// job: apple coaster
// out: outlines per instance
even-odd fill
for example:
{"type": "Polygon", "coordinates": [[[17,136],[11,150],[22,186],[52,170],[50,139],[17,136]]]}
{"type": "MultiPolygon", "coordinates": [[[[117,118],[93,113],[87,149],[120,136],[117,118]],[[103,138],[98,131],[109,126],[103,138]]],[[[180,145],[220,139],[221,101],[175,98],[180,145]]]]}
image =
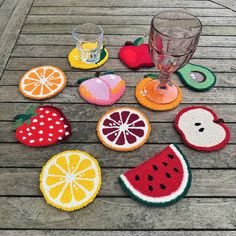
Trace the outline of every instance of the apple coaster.
{"type": "Polygon", "coordinates": [[[183,84],[191,90],[200,92],[202,91],[206,91],[210,89],[215,85],[216,81],[216,77],[212,71],[205,67],[189,63],[182,68],[177,71],[176,72],[183,84]]]}
{"type": "Polygon", "coordinates": [[[110,71],[104,73],[96,72],[95,76],[91,77],[82,78],[78,79],[77,83],[80,84],[79,88],[79,92],[81,97],[88,102],[92,104],[104,106],[107,105],[111,105],[118,101],[122,96],[125,90],[125,81],[119,76],[114,74],[114,73],[110,71]]]}
{"type": "Polygon", "coordinates": [[[175,123],[174,124],[177,131],[180,135],[184,142],[190,147],[199,151],[204,151],[208,152],[215,151],[221,149],[226,146],[230,139],[230,131],[228,127],[224,123],[223,119],[219,119],[216,114],[213,110],[207,107],[203,106],[191,106],[181,110],[177,115],[175,119],[175,123]]]}
{"type": "Polygon", "coordinates": [[[136,70],[145,67],[153,67],[154,65],[154,63],[153,63],[150,55],[149,52],[148,44],[144,44],[144,42],[143,38],[137,38],[134,42],[128,41],[126,42],[124,46],[120,49],[119,54],[120,59],[128,68],[136,70]]]}
{"type": "Polygon", "coordinates": [[[173,102],[166,104],[157,104],[148,99],[144,94],[144,91],[143,91],[146,84],[154,78],[148,77],[146,77],[143,79],[137,84],[135,94],[136,98],[141,105],[152,110],[162,111],[169,110],[173,109],[179,105],[182,100],[182,92],[178,85],[174,82],[172,81],[178,88],[178,94],[177,98],[173,102]]]}
{"type": "Polygon", "coordinates": [[[96,63],[86,63],[82,61],[81,62],[79,50],[76,48],[75,48],[69,53],[68,58],[69,62],[71,66],[71,67],[75,68],[84,69],[92,69],[97,68],[104,64],[108,59],[108,52],[104,45],[103,48],[101,51],[100,60],[96,63]]]}
{"type": "Polygon", "coordinates": [[[146,142],[150,134],[151,128],[148,118],[142,113],[136,109],[128,107],[118,108],[112,109],[107,112],[102,116],[98,122],[97,127],[97,134],[102,143],[107,147],[114,150],[121,151],[131,151],[140,147],[146,142]]]}
{"type": "Polygon", "coordinates": [[[126,172],[119,177],[119,181],[123,189],[134,199],[146,205],[155,206],[166,206],[174,203],[178,201],[186,195],[191,185],[191,170],[187,161],[184,155],[176,144],[172,144],[168,146],[158,154],[153,157],[142,163],[136,167],[126,172]]]}

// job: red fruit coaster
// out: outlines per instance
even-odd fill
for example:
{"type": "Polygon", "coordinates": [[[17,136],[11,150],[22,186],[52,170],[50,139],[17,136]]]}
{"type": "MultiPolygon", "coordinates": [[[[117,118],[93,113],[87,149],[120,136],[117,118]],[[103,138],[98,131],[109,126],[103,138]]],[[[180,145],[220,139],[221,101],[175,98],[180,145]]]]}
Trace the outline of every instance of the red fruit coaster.
{"type": "Polygon", "coordinates": [[[157,206],[164,206],[169,205],[178,201],[186,195],[190,187],[191,183],[191,171],[188,163],[184,155],[176,144],[172,144],[168,146],[158,154],[134,168],[126,172],[119,177],[119,181],[124,190],[133,198],[137,200],[146,205],[157,206]]]}
{"type": "Polygon", "coordinates": [[[197,150],[209,152],[214,151],[221,149],[226,146],[230,139],[230,132],[229,128],[225,125],[223,120],[218,118],[215,112],[211,109],[207,107],[203,106],[191,106],[181,110],[177,115],[175,119],[175,123],[174,124],[176,129],[182,138],[185,143],[190,147],[197,150]]]}
{"type": "Polygon", "coordinates": [[[144,42],[143,38],[138,38],[133,42],[129,42],[131,41],[126,42],[124,46],[120,49],[119,54],[120,59],[128,68],[133,69],[137,69],[145,67],[153,67],[154,65],[154,63],[153,63],[150,55],[149,52],[148,44],[144,44],[144,42]]]}
{"type": "Polygon", "coordinates": [[[117,108],[110,110],[102,116],[97,125],[97,133],[99,138],[104,145],[111,149],[121,151],[131,151],[138,148],[144,144],[147,140],[149,136],[151,129],[148,119],[144,114],[137,110],[133,108],[127,107],[123,107],[121,108],[117,108]]]}
{"type": "Polygon", "coordinates": [[[65,140],[70,136],[72,132],[70,123],[61,111],[61,110],[55,107],[51,106],[39,106],[35,105],[30,107],[25,114],[17,115],[14,119],[15,123],[16,135],[16,139],[24,145],[34,147],[38,147],[49,146],[65,140]]]}

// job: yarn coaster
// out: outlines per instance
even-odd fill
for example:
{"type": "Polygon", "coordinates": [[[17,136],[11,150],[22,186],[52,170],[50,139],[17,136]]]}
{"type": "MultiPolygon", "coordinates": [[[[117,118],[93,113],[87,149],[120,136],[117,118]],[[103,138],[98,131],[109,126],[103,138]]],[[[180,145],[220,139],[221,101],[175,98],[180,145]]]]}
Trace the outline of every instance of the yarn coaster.
{"type": "Polygon", "coordinates": [[[66,211],[73,211],[84,207],[93,201],[97,195],[100,189],[102,181],[100,167],[96,159],[87,153],[82,151],[76,150],[69,150],[62,152],[55,155],[45,164],[40,175],[40,188],[47,203],[59,209],[66,211]]]}
{"type": "Polygon", "coordinates": [[[79,88],[79,92],[82,98],[88,102],[97,105],[106,106],[104,105],[109,105],[113,104],[119,100],[123,94],[125,90],[125,82],[120,76],[116,75],[112,72],[108,72],[95,76],[80,79],[76,82],[80,84],[79,88]]]}
{"type": "Polygon", "coordinates": [[[140,147],[146,142],[149,136],[151,129],[148,119],[145,115],[136,109],[128,107],[118,108],[112,109],[105,113],[98,122],[97,127],[97,133],[99,138],[104,145],[111,149],[121,151],[131,151],[140,147]]]}
{"type": "Polygon", "coordinates": [[[164,206],[172,204],[178,201],[186,195],[190,187],[191,183],[191,170],[187,161],[184,155],[176,144],[172,144],[168,146],[158,154],[144,162],[138,166],[126,172],[119,177],[119,181],[123,189],[134,199],[146,205],[155,206],[164,206]]]}
{"type": "Polygon", "coordinates": [[[124,46],[120,49],[119,54],[120,59],[128,68],[136,70],[145,67],[153,67],[154,65],[154,63],[153,63],[150,55],[149,52],[148,44],[144,44],[144,42],[143,38],[138,38],[133,42],[129,42],[131,41],[126,42],[124,46]]]}
{"type": "Polygon", "coordinates": [[[136,87],[135,95],[138,102],[145,107],[150,108],[148,109],[162,111],[169,110],[173,109],[179,105],[182,100],[182,92],[178,85],[175,82],[171,81],[177,86],[178,90],[178,94],[177,98],[173,102],[166,104],[158,104],[153,102],[146,97],[144,93],[144,89],[147,83],[153,79],[149,77],[146,77],[139,82],[136,87]]]}
{"type": "Polygon", "coordinates": [[[215,85],[216,81],[216,77],[212,71],[205,67],[189,63],[182,68],[177,71],[176,72],[179,77],[185,86],[194,91],[200,91],[198,92],[205,91],[206,91],[210,89],[215,85]]]}
{"type": "Polygon", "coordinates": [[[50,146],[62,141],[66,140],[72,133],[71,126],[69,122],[60,109],[52,106],[42,106],[34,105],[27,109],[25,114],[18,115],[14,118],[15,124],[14,128],[16,129],[16,139],[23,144],[27,146],[35,147],[39,147],[50,146]]]}
{"type": "Polygon", "coordinates": [[[218,118],[215,112],[211,109],[207,107],[203,106],[191,106],[181,110],[177,115],[175,119],[175,127],[177,131],[180,135],[184,142],[190,147],[199,151],[204,151],[208,152],[215,151],[221,149],[226,146],[230,139],[230,132],[229,128],[225,125],[223,120],[218,118]]]}
{"type": "Polygon", "coordinates": [[[78,49],[76,48],[75,48],[69,53],[68,58],[69,62],[71,66],[71,67],[75,68],[84,69],[92,69],[97,68],[104,64],[108,59],[108,52],[104,45],[101,51],[100,58],[100,60],[96,63],[86,63],[82,61],[81,61],[80,57],[80,53],[78,49]]]}

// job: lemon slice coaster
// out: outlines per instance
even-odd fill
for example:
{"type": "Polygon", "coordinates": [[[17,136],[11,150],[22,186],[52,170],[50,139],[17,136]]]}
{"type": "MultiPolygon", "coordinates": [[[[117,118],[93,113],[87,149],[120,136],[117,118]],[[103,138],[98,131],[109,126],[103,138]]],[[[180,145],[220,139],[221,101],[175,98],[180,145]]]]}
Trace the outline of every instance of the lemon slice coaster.
{"type": "Polygon", "coordinates": [[[84,207],[94,200],[100,189],[102,181],[101,176],[101,172],[100,167],[96,159],[91,156],[87,153],[82,151],[76,150],[67,150],[69,151],[62,152],[55,155],[45,164],[40,175],[40,188],[46,201],[48,204],[65,211],[73,211],[84,207]]]}

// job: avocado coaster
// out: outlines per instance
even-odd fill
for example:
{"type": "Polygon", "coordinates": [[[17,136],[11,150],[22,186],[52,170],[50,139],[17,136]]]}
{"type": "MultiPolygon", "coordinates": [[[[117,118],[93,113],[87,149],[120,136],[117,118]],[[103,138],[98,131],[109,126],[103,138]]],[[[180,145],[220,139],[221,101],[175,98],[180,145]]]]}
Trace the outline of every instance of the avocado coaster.
{"type": "Polygon", "coordinates": [[[81,61],[79,49],[75,48],[69,53],[68,58],[69,62],[71,66],[71,67],[75,68],[84,69],[92,69],[97,68],[104,64],[108,59],[108,52],[104,45],[101,51],[100,58],[100,60],[96,63],[86,63],[82,61],[81,61]]]}
{"type": "Polygon", "coordinates": [[[172,144],[168,146],[158,154],[134,168],[126,172],[119,177],[119,181],[123,189],[134,199],[146,205],[155,206],[164,206],[169,205],[178,201],[186,195],[190,187],[191,183],[191,171],[188,163],[184,155],[176,144],[172,144]]]}
{"type": "Polygon", "coordinates": [[[199,151],[204,151],[208,152],[215,151],[221,149],[226,146],[230,139],[230,132],[229,128],[225,125],[223,120],[218,118],[215,112],[211,109],[207,107],[203,106],[191,106],[181,110],[177,115],[175,119],[175,123],[174,124],[177,131],[180,135],[184,142],[190,147],[199,151]]]}
{"type": "Polygon", "coordinates": [[[212,71],[205,67],[189,63],[182,68],[175,72],[179,75],[179,77],[185,86],[192,90],[201,92],[202,91],[206,91],[210,89],[215,85],[216,81],[216,77],[212,71]]]}
{"type": "Polygon", "coordinates": [[[146,97],[144,93],[144,89],[147,83],[153,79],[150,77],[146,77],[137,84],[135,94],[137,101],[142,105],[152,110],[156,110],[161,111],[169,110],[173,109],[179,105],[182,100],[182,92],[178,85],[175,82],[171,81],[177,86],[178,90],[178,94],[177,98],[173,102],[166,104],[158,104],[153,102],[146,97]]]}

